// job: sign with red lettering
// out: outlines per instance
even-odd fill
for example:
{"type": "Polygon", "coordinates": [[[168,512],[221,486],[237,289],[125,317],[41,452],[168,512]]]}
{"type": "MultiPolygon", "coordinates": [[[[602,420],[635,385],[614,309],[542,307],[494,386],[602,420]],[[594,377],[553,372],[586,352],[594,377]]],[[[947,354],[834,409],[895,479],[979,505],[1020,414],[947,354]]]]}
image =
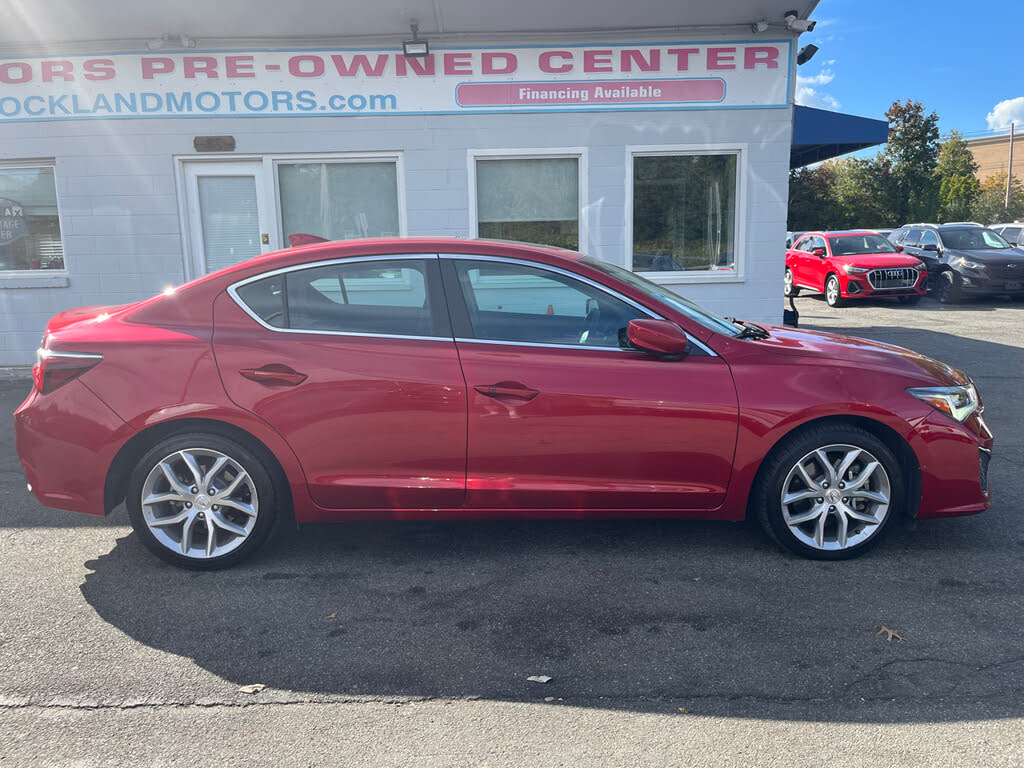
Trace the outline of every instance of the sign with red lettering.
{"type": "Polygon", "coordinates": [[[435,49],[426,58],[406,58],[400,50],[315,50],[189,53],[118,54],[0,60],[0,121],[217,116],[334,116],[376,114],[708,109],[785,107],[788,103],[792,40],[655,44],[605,44],[584,46],[435,49]]]}

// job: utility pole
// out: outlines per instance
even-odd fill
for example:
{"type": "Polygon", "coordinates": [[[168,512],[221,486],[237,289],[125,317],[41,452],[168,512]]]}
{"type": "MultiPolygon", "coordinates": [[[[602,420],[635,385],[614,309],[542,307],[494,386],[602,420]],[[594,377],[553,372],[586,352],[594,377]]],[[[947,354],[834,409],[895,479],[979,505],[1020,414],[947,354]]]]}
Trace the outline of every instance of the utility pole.
{"type": "Polygon", "coordinates": [[[1011,196],[1011,184],[1013,177],[1013,153],[1014,135],[1015,123],[1011,122],[1009,149],[1007,182],[1005,196],[1005,209],[1009,211],[1011,196]]]}

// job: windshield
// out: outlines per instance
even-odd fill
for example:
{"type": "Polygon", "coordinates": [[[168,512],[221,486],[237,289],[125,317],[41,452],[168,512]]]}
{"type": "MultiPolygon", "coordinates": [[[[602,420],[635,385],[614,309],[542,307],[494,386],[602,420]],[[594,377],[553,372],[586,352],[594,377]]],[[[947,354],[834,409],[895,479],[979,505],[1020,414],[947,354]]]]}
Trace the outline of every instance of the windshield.
{"type": "Polygon", "coordinates": [[[977,227],[942,231],[941,236],[944,243],[947,248],[958,250],[985,250],[1010,248],[1009,243],[993,231],[988,229],[977,227]]]}
{"type": "Polygon", "coordinates": [[[736,336],[742,330],[725,319],[714,314],[693,302],[672,291],[667,287],[648,280],[630,271],[591,256],[585,256],[581,262],[615,278],[648,295],[670,306],[707,329],[728,336],[736,336]]]}
{"type": "Polygon", "coordinates": [[[843,256],[865,254],[890,253],[897,253],[896,249],[885,237],[875,234],[865,234],[861,235],[844,235],[829,238],[833,256],[843,256]]]}

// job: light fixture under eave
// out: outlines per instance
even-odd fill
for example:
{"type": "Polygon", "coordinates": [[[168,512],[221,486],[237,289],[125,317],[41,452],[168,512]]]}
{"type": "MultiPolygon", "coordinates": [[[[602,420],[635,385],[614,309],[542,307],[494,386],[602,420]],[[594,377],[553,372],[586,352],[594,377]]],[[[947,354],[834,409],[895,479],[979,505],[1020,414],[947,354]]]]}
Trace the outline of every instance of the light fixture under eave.
{"type": "Polygon", "coordinates": [[[802,65],[810,60],[817,52],[819,48],[813,44],[808,44],[799,50],[797,57],[797,65],[802,65]]]}
{"type": "Polygon", "coordinates": [[[410,25],[412,33],[412,39],[403,41],[403,48],[404,56],[408,58],[426,58],[429,54],[429,44],[428,40],[418,38],[418,24],[414,22],[410,25]]]}

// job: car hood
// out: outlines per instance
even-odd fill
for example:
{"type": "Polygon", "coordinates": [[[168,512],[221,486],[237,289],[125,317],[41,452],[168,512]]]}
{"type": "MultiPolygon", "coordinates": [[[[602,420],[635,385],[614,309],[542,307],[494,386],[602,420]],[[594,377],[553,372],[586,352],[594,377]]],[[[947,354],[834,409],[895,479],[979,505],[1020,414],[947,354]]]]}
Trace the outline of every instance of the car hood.
{"type": "Polygon", "coordinates": [[[911,255],[900,253],[880,253],[878,254],[863,254],[834,256],[833,261],[849,264],[852,266],[871,269],[880,268],[915,267],[921,263],[919,259],[911,255]]]}
{"type": "Polygon", "coordinates": [[[872,369],[901,375],[920,380],[923,385],[947,386],[967,382],[964,374],[943,363],[905,348],[856,337],[780,326],[770,326],[770,338],[758,341],[758,344],[780,354],[806,358],[815,358],[838,365],[872,369]]]}
{"type": "Polygon", "coordinates": [[[963,257],[969,260],[985,264],[1007,262],[1017,262],[1024,263],[1024,251],[1018,248],[1009,248],[1007,249],[981,249],[977,250],[957,249],[948,249],[945,255],[949,257],[963,257]]]}

